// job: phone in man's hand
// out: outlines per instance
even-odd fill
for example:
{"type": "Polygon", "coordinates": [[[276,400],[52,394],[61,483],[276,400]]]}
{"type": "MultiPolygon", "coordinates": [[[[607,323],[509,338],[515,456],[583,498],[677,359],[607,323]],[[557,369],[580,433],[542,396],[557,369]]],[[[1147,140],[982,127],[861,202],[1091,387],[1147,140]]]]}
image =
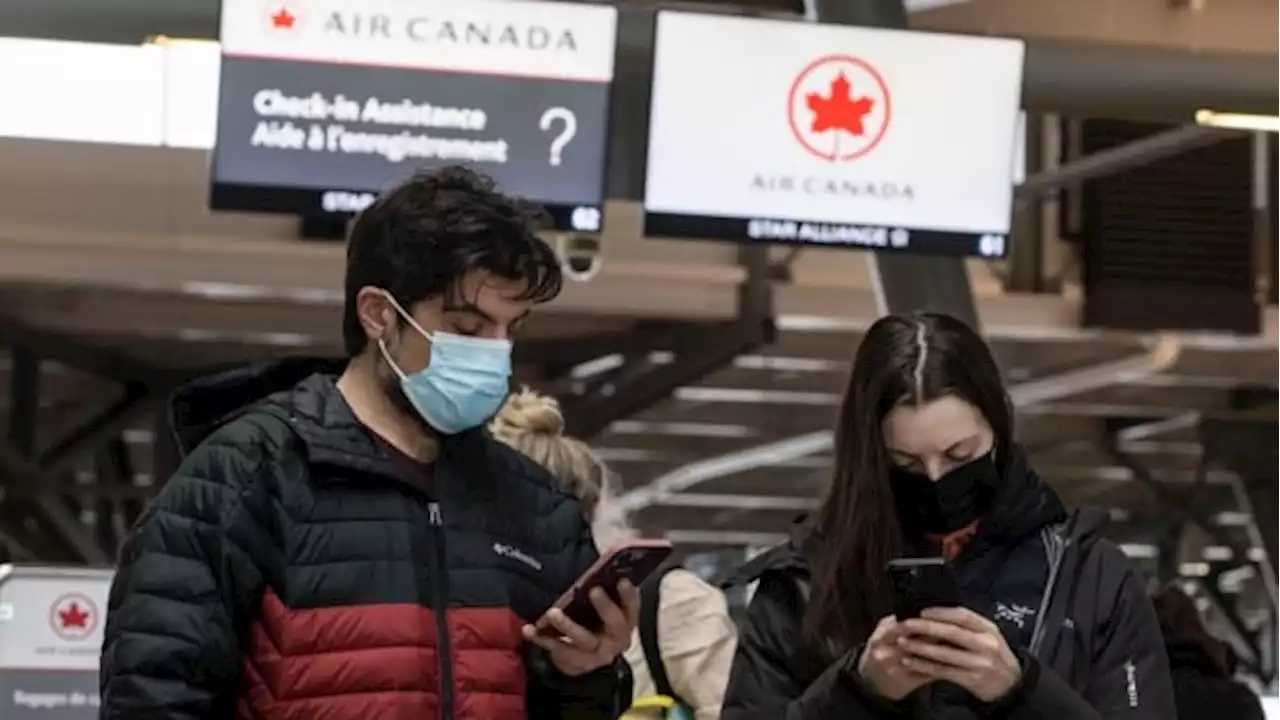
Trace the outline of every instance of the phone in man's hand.
{"type": "Polygon", "coordinates": [[[598,587],[605,591],[614,603],[621,603],[617,590],[618,584],[625,579],[638,588],[648,576],[658,569],[673,552],[673,544],[664,540],[632,540],[614,547],[599,558],[552,606],[561,610],[568,618],[591,632],[598,632],[603,629],[603,623],[590,599],[589,592],[598,587]]]}
{"type": "Polygon", "coordinates": [[[886,571],[892,591],[895,616],[898,621],[919,617],[923,610],[932,607],[953,607],[961,605],[959,587],[952,572],[945,559],[940,557],[925,557],[921,558],[899,558],[889,561],[886,571]]]}

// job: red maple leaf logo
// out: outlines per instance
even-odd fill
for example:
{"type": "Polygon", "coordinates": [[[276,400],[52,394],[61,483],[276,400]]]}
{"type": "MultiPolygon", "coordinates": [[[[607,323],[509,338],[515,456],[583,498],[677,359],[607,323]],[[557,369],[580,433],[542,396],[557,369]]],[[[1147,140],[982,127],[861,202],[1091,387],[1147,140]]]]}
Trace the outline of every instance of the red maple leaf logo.
{"type": "Polygon", "coordinates": [[[272,27],[276,29],[292,29],[297,18],[286,8],[282,6],[279,10],[270,16],[272,27]]]}
{"type": "Polygon", "coordinates": [[[64,608],[57,610],[58,618],[61,628],[66,629],[76,628],[81,629],[87,629],[90,616],[89,612],[85,611],[77,602],[72,601],[64,608]]]}
{"type": "Polygon", "coordinates": [[[817,93],[807,93],[806,104],[813,113],[811,132],[822,133],[833,129],[842,130],[856,136],[861,136],[865,133],[864,120],[872,111],[874,106],[874,99],[866,96],[855,98],[852,91],[852,86],[842,71],[831,83],[827,97],[817,93]]]}

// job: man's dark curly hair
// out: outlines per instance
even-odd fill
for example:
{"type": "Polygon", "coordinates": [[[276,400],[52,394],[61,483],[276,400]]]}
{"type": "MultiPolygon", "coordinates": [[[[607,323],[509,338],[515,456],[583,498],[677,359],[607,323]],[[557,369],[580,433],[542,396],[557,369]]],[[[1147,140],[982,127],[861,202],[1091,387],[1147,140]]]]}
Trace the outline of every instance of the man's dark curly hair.
{"type": "Polygon", "coordinates": [[[366,285],[386,289],[407,309],[425,299],[449,293],[469,270],[482,269],[507,280],[523,281],[525,288],[521,298],[541,303],[555,299],[562,287],[562,273],[556,254],[536,233],[545,226],[546,213],[539,207],[497,192],[492,179],[463,167],[453,166],[419,174],[385,193],[356,219],[350,234],[347,250],[343,331],[345,350],[353,358],[365,350],[368,340],[357,314],[356,295],[366,285]]]}

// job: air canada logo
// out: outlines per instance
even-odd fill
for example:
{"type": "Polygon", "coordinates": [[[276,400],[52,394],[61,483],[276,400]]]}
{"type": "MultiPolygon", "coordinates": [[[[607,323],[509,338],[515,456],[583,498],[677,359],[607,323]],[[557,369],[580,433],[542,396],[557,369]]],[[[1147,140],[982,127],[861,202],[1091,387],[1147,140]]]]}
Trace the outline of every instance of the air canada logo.
{"type": "Polygon", "coordinates": [[[797,143],[812,155],[828,162],[845,162],[870,154],[886,135],[891,119],[891,101],[889,88],[878,71],[864,60],[849,55],[828,55],[813,61],[799,72],[790,88],[787,109],[790,129],[797,143]]]}
{"type": "Polygon", "coordinates": [[[91,599],[79,593],[69,593],[56,599],[50,609],[49,622],[55,634],[66,641],[78,641],[89,637],[96,628],[99,621],[97,607],[91,599]]]}
{"type": "Polygon", "coordinates": [[[302,18],[288,5],[277,2],[266,3],[264,17],[267,28],[276,33],[290,33],[300,28],[302,18]]]}

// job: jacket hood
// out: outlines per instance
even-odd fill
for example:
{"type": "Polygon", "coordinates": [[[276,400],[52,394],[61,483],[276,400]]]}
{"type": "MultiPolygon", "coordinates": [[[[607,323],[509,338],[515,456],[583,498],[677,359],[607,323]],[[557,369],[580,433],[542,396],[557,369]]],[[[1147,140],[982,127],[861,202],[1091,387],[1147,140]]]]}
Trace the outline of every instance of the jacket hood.
{"type": "Polygon", "coordinates": [[[233,369],[198,379],[178,389],[169,400],[169,421],[182,454],[187,454],[218,428],[239,417],[272,395],[292,388],[314,374],[339,375],[345,368],[346,360],[296,358],[259,364],[233,369]]]}
{"type": "Polygon", "coordinates": [[[1030,466],[1024,451],[1018,446],[1010,459],[990,511],[981,521],[978,537],[994,544],[1012,544],[1038,532],[1044,527],[1062,522],[1067,519],[1067,513],[1056,492],[1038,476],[1030,466]]]}
{"type": "MultiPolygon", "coordinates": [[[[975,540],[998,546],[1013,546],[1045,527],[1067,521],[1069,516],[1057,494],[1031,468],[1023,450],[1017,448],[1006,469],[1004,478],[991,510],[983,519],[975,540]]],[[[769,572],[783,572],[808,576],[807,551],[823,539],[813,525],[813,517],[805,515],[793,521],[788,541],[760,554],[731,573],[723,584],[725,588],[748,583],[769,572]]],[[[1088,511],[1075,514],[1072,525],[1072,537],[1082,538],[1099,534],[1108,519],[1106,512],[1088,511]]]]}

